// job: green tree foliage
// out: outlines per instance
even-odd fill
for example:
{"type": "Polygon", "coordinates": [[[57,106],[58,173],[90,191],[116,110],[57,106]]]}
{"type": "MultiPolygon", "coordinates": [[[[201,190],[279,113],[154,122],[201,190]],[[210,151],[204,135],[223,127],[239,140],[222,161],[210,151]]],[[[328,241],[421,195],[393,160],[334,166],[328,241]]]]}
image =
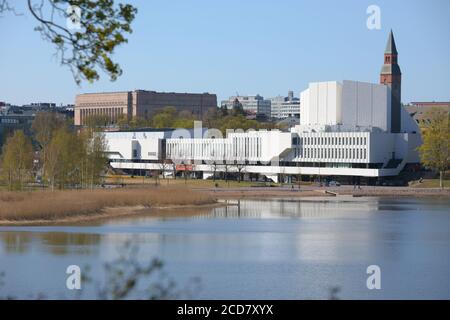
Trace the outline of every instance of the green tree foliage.
{"type": "Polygon", "coordinates": [[[22,190],[26,180],[30,175],[33,164],[33,150],[31,140],[26,136],[22,130],[16,130],[14,135],[8,138],[5,145],[3,146],[2,159],[2,172],[10,190],[15,189],[22,190]]]}
{"type": "Polygon", "coordinates": [[[232,113],[237,116],[240,115],[245,116],[246,114],[243,108],[242,102],[241,104],[237,98],[233,101],[232,113]]]}
{"type": "Polygon", "coordinates": [[[43,148],[48,145],[52,137],[54,130],[60,127],[64,124],[64,118],[60,115],[54,112],[38,112],[32,124],[32,128],[35,138],[41,146],[43,148]]]}
{"type": "Polygon", "coordinates": [[[166,107],[161,111],[153,116],[151,120],[151,123],[154,128],[171,128],[176,117],[177,113],[175,108],[168,106],[170,107],[166,107]]]}
{"type": "Polygon", "coordinates": [[[43,177],[48,181],[53,191],[57,182],[57,181],[61,181],[64,174],[65,167],[64,163],[64,159],[67,154],[67,149],[65,146],[68,141],[66,131],[62,129],[59,129],[55,131],[47,150],[47,156],[43,163],[46,168],[45,172],[43,177]]]}
{"type": "Polygon", "coordinates": [[[107,146],[105,139],[104,134],[100,132],[97,132],[92,135],[92,138],[86,141],[85,157],[87,161],[87,165],[85,178],[82,184],[89,185],[92,187],[97,184],[101,182],[101,175],[103,171],[104,171],[108,164],[108,158],[106,154],[107,146]]]}
{"type": "Polygon", "coordinates": [[[86,118],[86,126],[92,130],[105,127],[111,124],[111,118],[106,115],[102,115],[98,114],[100,115],[92,115],[86,118]]]}
{"type": "Polygon", "coordinates": [[[74,131],[68,123],[60,116],[54,113],[46,112],[42,112],[37,115],[32,125],[34,139],[39,143],[40,161],[38,171],[39,175],[43,177],[43,182],[53,189],[58,188],[74,187],[81,188],[92,187],[101,182],[101,175],[107,166],[108,162],[107,156],[105,152],[107,148],[103,133],[99,132],[99,128],[104,126],[105,120],[103,117],[91,117],[88,122],[89,126],[81,131],[74,131]]]}
{"type": "MultiPolygon", "coordinates": [[[[106,72],[112,81],[122,74],[121,66],[112,60],[112,56],[116,47],[128,41],[126,35],[132,32],[131,25],[137,13],[137,9],[131,5],[120,3],[116,6],[113,0],[27,0],[28,9],[32,16],[40,24],[34,29],[40,32],[42,38],[53,44],[56,48],[61,64],[69,67],[77,84],[84,80],[91,82],[99,79],[99,70],[106,72]],[[80,10],[80,16],[73,15],[74,11],[68,10],[69,6],[77,6],[80,10]],[[67,19],[71,19],[77,27],[73,29],[66,24],[67,19]]],[[[0,13],[7,11],[15,11],[8,0],[0,0],[0,13]]]]}
{"type": "Polygon", "coordinates": [[[38,142],[41,152],[41,162],[45,165],[41,168],[44,173],[46,171],[45,164],[47,159],[47,153],[50,142],[53,136],[54,131],[58,128],[64,125],[64,118],[60,115],[56,113],[52,112],[38,112],[32,124],[32,130],[34,135],[34,139],[38,142]]]}
{"type": "Polygon", "coordinates": [[[247,119],[244,115],[240,114],[230,114],[227,116],[221,116],[219,112],[211,118],[205,120],[209,128],[216,128],[220,130],[225,137],[225,135],[227,130],[241,129],[245,131],[252,129],[258,130],[259,129],[271,129],[275,128],[275,125],[268,123],[262,123],[255,120],[251,120],[247,119]]]}
{"type": "Polygon", "coordinates": [[[225,106],[221,106],[220,109],[220,114],[222,117],[227,116],[228,116],[229,113],[227,107],[225,106]]]}
{"type": "MultiPolygon", "coordinates": [[[[241,129],[245,130],[252,129],[272,129],[277,128],[275,124],[268,122],[264,123],[254,120],[247,119],[244,113],[237,110],[228,110],[225,108],[210,108],[204,112],[202,119],[189,111],[185,110],[179,112],[175,107],[169,106],[154,112],[148,120],[142,117],[134,117],[130,119],[125,115],[120,116],[115,125],[121,130],[145,128],[154,128],[158,129],[169,128],[185,128],[189,129],[194,127],[194,122],[201,120],[204,128],[217,128],[225,135],[227,129],[241,129]]],[[[92,129],[96,128],[98,129],[104,127],[104,123],[110,121],[101,116],[94,116],[92,119],[88,120],[87,127],[92,129]]]]}
{"type": "Polygon", "coordinates": [[[139,117],[134,117],[129,121],[128,126],[128,127],[132,129],[148,127],[149,125],[148,121],[146,119],[139,117]]]}
{"type": "Polygon", "coordinates": [[[132,129],[143,128],[148,127],[161,129],[164,128],[193,128],[196,119],[190,111],[185,111],[177,112],[175,107],[168,106],[157,112],[148,120],[140,117],[134,117],[128,121],[126,117],[121,117],[117,123],[117,126],[121,129],[132,129]]]}
{"type": "Polygon", "coordinates": [[[418,148],[422,162],[426,167],[440,173],[440,187],[443,188],[443,176],[445,171],[449,168],[450,154],[450,119],[449,121],[450,113],[436,109],[429,113],[430,122],[424,125],[422,129],[423,144],[418,148]]]}
{"type": "Polygon", "coordinates": [[[126,129],[128,126],[128,120],[126,116],[122,114],[118,117],[116,124],[119,128],[120,129],[126,129]]]}
{"type": "Polygon", "coordinates": [[[87,130],[81,133],[72,132],[67,127],[63,127],[56,130],[49,146],[47,164],[47,168],[45,177],[53,191],[56,186],[61,189],[67,187],[77,187],[81,188],[92,187],[100,182],[102,173],[105,169],[108,163],[108,159],[105,152],[106,146],[104,135],[98,132],[94,132],[87,130]]]}

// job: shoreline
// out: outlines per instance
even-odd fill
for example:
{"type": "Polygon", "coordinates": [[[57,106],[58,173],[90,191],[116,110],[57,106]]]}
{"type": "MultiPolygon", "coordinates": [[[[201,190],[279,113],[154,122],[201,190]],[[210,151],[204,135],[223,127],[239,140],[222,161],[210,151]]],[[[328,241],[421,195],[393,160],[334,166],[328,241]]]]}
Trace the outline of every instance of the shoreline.
{"type": "Polygon", "coordinates": [[[99,211],[88,214],[84,213],[77,215],[67,216],[54,219],[38,219],[34,220],[30,219],[26,220],[0,220],[0,227],[17,226],[38,226],[61,225],[73,223],[79,224],[104,220],[108,219],[141,216],[145,216],[151,214],[158,216],[155,212],[159,212],[167,210],[178,210],[182,211],[186,210],[195,209],[206,210],[214,208],[226,206],[226,203],[216,202],[215,203],[198,205],[174,205],[147,207],[142,205],[115,207],[107,207],[99,211]]]}
{"type": "Polygon", "coordinates": [[[354,190],[349,188],[339,188],[307,189],[291,189],[286,188],[282,189],[264,188],[258,189],[254,188],[200,189],[196,189],[195,192],[204,192],[216,200],[212,203],[200,204],[172,205],[171,204],[154,206],[136,205],[108,207],[89,213],[82,212],[58,218],[53,216],[47,219],[0,219],[0,226],[4,227],[13,226],[28,226],[61,225],[74,223],[79,224],[94,222],[109,219],[129,217],[144,216],[166,217],[174,215],[184,215],[197,214],[201,211],[206,211],[213,208],[236,205],[225,202],[228,200],[234,199],[238,200],[243,199],[279,200],[297,198],[297,199],[306,198],[338,198],[341,196],[356,198],[365,197],[382,197],[389,198],[396,197],[435,198],[446,198],[450,197],[450,189],[421,189],[404,187],[404,188],[381,188],[354,190]]]}
{"type": "Polygon", "coordinates": [[[437,197],[450,197],[450,189],[446,189],[424,188],[424,189],[405,187],[380,187],[376,188],[370,187],[364,187],[360,190],[353,190],[353,187],[339,187],[329,188],[310,187],[306,188],[298,189],[283,188],[285,189],[263,188],[255,188],[203,189],[203,191],[207,191],[212,196],[225,199],[236,198],[246,199],[255,198],[278,197],[300,198],[305,197],[332,197],[341,196],[364,197],[416,197],[421,198],[428,197],[432,198],[437,197]]]}

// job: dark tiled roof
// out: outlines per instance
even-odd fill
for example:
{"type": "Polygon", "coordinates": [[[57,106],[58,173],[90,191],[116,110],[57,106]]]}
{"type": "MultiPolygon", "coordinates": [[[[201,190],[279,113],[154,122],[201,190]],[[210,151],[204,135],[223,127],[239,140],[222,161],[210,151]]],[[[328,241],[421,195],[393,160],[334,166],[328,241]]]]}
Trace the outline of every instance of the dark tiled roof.
{"type": "Polygon", "coordinates": [[[392,30],[391,29],[389,36],[385,51],[385,54],[398,54],[396,47],[394,38],[392,30]]]}

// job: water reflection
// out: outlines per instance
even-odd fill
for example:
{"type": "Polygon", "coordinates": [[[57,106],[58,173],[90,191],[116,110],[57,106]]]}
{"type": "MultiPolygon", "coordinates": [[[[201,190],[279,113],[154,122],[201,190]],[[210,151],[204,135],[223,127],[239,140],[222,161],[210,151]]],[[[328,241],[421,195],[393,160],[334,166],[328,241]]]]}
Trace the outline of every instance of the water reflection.
{"type": "Polygon", "coordinates": [[[31,233],[25,232],[0,232],[0,239],[3,245],[4,251],[11,253],[24,253],[30,249],[30,244],[33,237],[31,233]]]}
{"type": "Polygon", "coordinates": [[[229,206],[210,209],[192,209],[188,211],[150,211],[138,216],[110,220],[84,225],[40,227],[0,227],[0,271],[6,271],[10,290],[19,295],[33,283],[34,287],[57,291],[64,282],[64,267],[73,263],[98,266],[117,257],[117,248],[131,239],[140,246],[140,259],[158,257],[165,261],[168,273],[182,283],[189,277],[201,277],[204,289],[197,298],[224,299],[257,298],[264,299],[290,299],[327,297],[329,286],[342,287],[341,298],[450,298],[448,289],[450,262],[450,199],[374,198],[328,197],[324,198],[269,200],[228,200],[229,206]],[[378,292],[365,289],[366,269],[369,264],[379,264],[383,271],[384,290],[378,292]],[[36,278],[28,266],[39,266],[42,277],[36,278]],[[53,274],[59,274],[59,281],[54,280],[53,274]]]}
{"type": "Polygon", "coordinates": [[[230,206],[224,207],[214,208],[209,216],[200,215],[196,218],[203,218],[207,217],[216,218],[306,218],[326,218],[337,217],[349,214],[359,213],[362,211],[374,211],[379,210],[380,206],[379,200],[375,198],[363,201],[356,198],[340,197],[336,199],[327,197],[322,199],[314,198],[309,199],[305,198],[299,199],[283,199],[282,201],[266,200],[262,199],[258,200],[233,200],[225,202],[230,206]]]}
{"type": "Polygon", "coordinates": [[[33,246],[37,246],[44,251],[46,251],[55,255],[80,254],[94,254],[98,249],[98,245],[100,241],[100,235],[93,233],[47,232],[28,232],[24,231],[18,232],[8,231],[0,232],[0,239],[3,245],[4,251],[10,253],[25,253],[33,249],[33,246]]]}

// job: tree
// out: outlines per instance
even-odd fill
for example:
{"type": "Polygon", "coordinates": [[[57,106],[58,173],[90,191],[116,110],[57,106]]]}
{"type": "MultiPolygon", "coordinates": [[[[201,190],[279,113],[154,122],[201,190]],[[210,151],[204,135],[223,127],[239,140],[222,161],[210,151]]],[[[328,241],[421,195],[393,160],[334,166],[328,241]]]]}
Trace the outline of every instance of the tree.
{"type": "MultiPolygon", "coordinates": [[[[107,73],[112,81],[116,80],[122,73],[120,66],[111,59],[116,47],[128,41],[124,34],[132,33],[131,24],[137,13],[137,9],[131,5],[119,3],[116,7],[113,0],[43,0],[39,1],[27,0],[27,7],[33,18],[39,23],[35,30],[41,33],[42,38],[55,46],[61,64],[69,67],[77,84],[84,79],[90,82],[100,79],[98,72],[100,69],[107,73]]],[[[8,11],[15,11],[8,0],[0,0],[0,13],[8,11]]]]}
{"type": "Polygon", "coordinates": [[[236,98],[233,102],[232,110],[234,115],[241,115],[245,116],[246,115],[246,111],[245,113],[242,103],[236,98]]]}
{"type": "Polygon", "coordinates": [[[219,163],[215,160],[213,160],[210,165],[213,172],[213,180],[215,183],[216,179],[216,174],[218,169],[219,163]]]}
{"type": "Polygon", "coordinates": [[[128,129],[129,127],[128,119],[126,115],[122,114],[120,114],[117,120],[116,125],[119,129],[123,130],[124,129],[128,129]]]}
{"type": "Polygon", "coordinates": [[[194,127],[194,119],[175,119],[172,123],[172,128],[183,128],[190,129],[194,127]]]}
{"type": "Polygon", "coordinates": [[[134,116],[136,117],[132,117],[132,118],[128,123],[128,127],[131,129],[135,129],[139,128],[148,127],[148,122],[145,118],[134,116]]]}
{"type": "Polygon", "coordinates": [[[214,124],[217,120],[219,116],[219,109],[216,107],[211,107],[206,110],[203,115],[202,120],[204,124],[207,128],[213,128],[214,126],[214,124]]]}
{"type": "Polygon", "coordinates": [[[67,186],[88,187],[92,188],[100,182],[102,172],[105,170],[108,160],[106,153],[106,144],[103,133],[86,130],[79,133],[71,131],[67,127],[63,127],[56,130],[49,146],[48,151],[47,168],[45,178],[49,183],[52,191],[57,185],[61,190],[67,186]]]}
{"type": "Polygon", "coordinates": [[[234,162],[232,158],[231,156],[230,158],[229,152],[226,151],[225,154],[225,159],[223,165],[224,170],[224,174],[225,180],[229,187],[229,174],[231,169],[233,168],[234,162]]]}
{"type": "Polygon", "coordinates": [[[57,184],[62,189],[68,181],[70,176],[75,173],[72,164],[77,161],[74,156],[76,146],[79,151],[79,144],[72,144],[72,138],[68,129],[63,127],[56,130],[48,149],[47,169],[44,176],[49,182],[52,192],[57,184]]]}
{"type": "Polygon", "coordinates": [[[6,177],[9,189],[18,188],[22,191],[25,177],[30,174],[33,162],[33,151],[31,139],[26,136],[22,130],[16,130],[13,136],[7,139],[6,143],[3,147],[2,158],[2,167],[3,173],[6,177]]]}
{"type": "Polygon", "coordinates": [[[42,170],[43,177],[45,174],[47,158],[48,147],[54,134],[55,130],[63,126],[64,125],[64,121],[63,117],[59,114],[52,112],[38,112],[32,124],[32,132],[33,130],[35,140],[38,142],[41,150],[41,159],[40,166],[42,170]]]}
{"type": "Polygon", "coordinates": [[[161,159],[159,162],[159,168],[162,173],[162,176],[164,180],[166,177],[166,170],[167,172],[170,168],[172,164],[170,160],[168,159],[161,159]]]}
{"type": "Polygon", "coordinates": [[[61,168],[61,162],[60,158],[61,158],[60,154],[62,153],[62,149],[60,147],[64,142],[62,136],[61,138],[62,133],[59,129],[55,135],[52,139],[47,149],[46,169],[43,176],[45,179],[49,181],[50,186],[53,192],[57,180],[58,172],[61,168]]]}
{"type": "Polygon", "coordinates": [[[173,126],[173,123],[176,116],[176,108],[172,107],[166,107],[163,109],[158,113],[154,115],[151,122],[152,122],[152,126],[155,128],[169,128],[173,126]]]}
{"type": "Polygon", "coordinates": [[[85,123],[88,128],[92,130],[97,130],[98,128],[102,128],[108,126],[111,122],[111,118],[106,115],[99,114],[97,115],[92,115],[87,117],[85,123]]]}
{"type": "Polygon", "coordinates": [[[223,104],[220,108],[220,115],[223,117],[228,116],[229,113],[227,107],[224,105],[223,104]]]}
{"type": "Polygon", "coordinates": [[[48,145],[52,137],[54,130],[64,125],[64,120],[62,116],[54,112],[38,112],[32,124],[32,128],[34,135],[36,139],[43,148],[48,145]]]}
{"type": "Polygon", "coordinates": [[[245,163],[242,161],[239,160],[235,162],[235,167],[238,173],[238,182],[240,183],[243,179],[243,172],[245,169],[245,163]]]}
{"type": "Polygon", "coordinates": [[[422,129],[423,143],[418,149],[423,164],[428,168],[438,172],[440,176],[440,188],[443,188],[443,177],[445,170],[449,169],[450,153],[450,119],[449,121],[450,113],[436,109],[429,112],[430,122],[426,124],[422,129]]]}
{"type": "Polygon", "coordinates": [[[261,125],[258,121],[254,120],[249,120],[241,114],[236,115],[230,115],[223,117],[217,117],[216,119],[212,119],[207,123],[211,127],[217,128],[225,135],[227,129],[240,129],[244,130],[253,129],[258,130],[256,129],[266,128],[266,125],[261,125]]]}
{"type": "Polygon", "coordinates": [[[88,175],[91,188],[96,184],[100,183],[101,173],[106,167],[108,163],[108,158],[105,152],[107,147],[103,132],[97,132],[90,138],[86,144],[87,148],[86,152],[87,162],[89,166],[88,169],[88,175]]]}

